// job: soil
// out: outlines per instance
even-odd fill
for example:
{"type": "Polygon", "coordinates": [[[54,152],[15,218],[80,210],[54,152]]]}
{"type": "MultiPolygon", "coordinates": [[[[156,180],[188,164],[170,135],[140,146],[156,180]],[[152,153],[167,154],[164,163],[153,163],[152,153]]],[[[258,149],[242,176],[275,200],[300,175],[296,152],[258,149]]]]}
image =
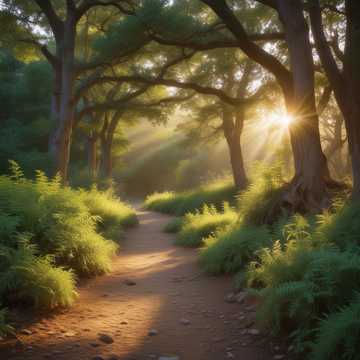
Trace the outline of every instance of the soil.
{"type": "Polygon", "coordinates": [[[0,350],[0,360],[30,359],[89,360],[103,359],[140,360],[158,359],[162,356],[176,355],[181,360],[225,360],[229,359],[250,360],[264,360],[282,358],[281,349],[271,344],[272,339],[263,333],[257,334],[257,329],[253,322],[253,306],[247,304],[229,303],[223,299],[233,291],[233,280],[228,277],[215,278],[202,274],[197,262],[197,250],[180,248],[173,245],[174,235],[164,233],[163,228],[171,218],[168,216],[138,209],[140,225],[127,232],[119,256],[114,260],[113,273],[91,280],[79,287],[79,298],[73,308],[45,317],[35,318],[31,315],[31,320],[18,335],[18,340],[3,341],[0,350]]]}

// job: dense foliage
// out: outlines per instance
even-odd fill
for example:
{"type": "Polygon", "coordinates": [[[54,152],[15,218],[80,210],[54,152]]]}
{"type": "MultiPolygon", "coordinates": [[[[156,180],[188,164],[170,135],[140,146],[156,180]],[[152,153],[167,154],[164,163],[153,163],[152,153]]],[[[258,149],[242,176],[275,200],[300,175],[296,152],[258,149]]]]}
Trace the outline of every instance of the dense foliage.
{"type": "Polygon", "coordinates": [[[111,268],[111,262],[118,246],[113,240],[118,241],[120,232],[124,227],[134,225],[137,221],[133,210],[117,199],[109,192],[101,192],[93,188],[90,192],[62,187],[58,178],[49,179],[41,172],[37,172],[35,181],[26,179],[17,164],[13,162],[11,175],[0,177],[0,284],[0,300],[3,305],[28,304],[36,307],[47,308],[71,305],[76,296],[75,284],[78,277],[95,275],[108,272],[111,268]]]}

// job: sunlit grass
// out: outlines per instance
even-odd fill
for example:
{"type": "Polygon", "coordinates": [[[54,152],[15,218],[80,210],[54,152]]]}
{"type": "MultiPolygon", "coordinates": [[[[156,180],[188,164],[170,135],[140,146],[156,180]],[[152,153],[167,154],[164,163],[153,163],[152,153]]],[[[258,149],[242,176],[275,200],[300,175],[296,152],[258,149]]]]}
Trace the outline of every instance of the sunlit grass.
{"type": "Polygon", "coordinates": [[[181,192],[177,193],[173,192],[156,193],[147,197],[145,203],[146,208],[157,211],[177,215],[183,215],[201,208],[204,204],[213,205],[220,210],[225,200],[232,204],[234,203],[237,192],[230,179],[225,178],[223,179],[215,180],[190,191],[181,192]]]}
{"type": "Polygon", "coordinates": [[[190,247],[197,247],[202,245],[204,238],[221,229],[237,221],[238,217],[238,213],[226,203],[225,203],[222,210],[218,210],[213,206],[209,206],[205,205],[201,210],[194,213],[190,213],[186,214],[183,220],[180,232],[178,234],[176,242],[179,245],[190,247]]]}

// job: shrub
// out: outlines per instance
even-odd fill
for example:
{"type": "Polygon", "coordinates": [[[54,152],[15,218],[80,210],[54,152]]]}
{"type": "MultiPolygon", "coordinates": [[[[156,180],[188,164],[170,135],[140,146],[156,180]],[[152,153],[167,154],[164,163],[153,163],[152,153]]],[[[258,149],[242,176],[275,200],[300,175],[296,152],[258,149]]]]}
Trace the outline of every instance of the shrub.
{"type": "Polygon", "coordinates": [[[148,196],[145,202],[145,207],[149,209],[165,213],[173,214],[179,216],[184,215],[189,212],[193,212],[202,208],[205,204],[210,205],[214,205],[217,209],[221,209],[223,202],[227,201],[232,204],[234,203],[236,194],[237,194],[236,190],[232,183],[227,179],[220,179],[203,185],[196,189],[188,191],[177,193],[172,192],[158,193],[148,196]]]}
{"type": "Polygon", "coordinates": [[[313,351],[311,355],[311,360],[334,360],[339,359],[339,355],[340,353],[343,359],[358,359],[360,348],[358,339],[360,335],[360,294],[357,293],[353,302],[340,308],[323,319],[316,330],[317,336],[312,348],[313,351]]]}
{"type": "Polygon", "coordinates": [[[173,219],[164,227],[164,232],[171,233],[178,233],[181,229],[184,221],[182,217],[177,217],[173,219]]]}
{"type": "Polygon", "coordinates": [[[129,206],[122,202],[114,196],[113,191],[110,189],[106,191],[99,191],[94,187],[89,191],[82,190],[81,194],[83,197],[85,205],[89,208],[90,214],[96,216],[98,216],[102,219],[99,221],[100,229],[106,237],[113,239],[117,239],[124,228],[136,225],[138,222],[135,211],[129,206]]]}
{"type": "Polygon", "coordinates": [[[358,323],[356,313],[350,321],[349,314],[358,308],[352,303],[355,291],[359,291],[360,262],[359,249],[355,251],[342,251],[331,241],[325,238],[320,230],[324,225],[323,219],[315,224],[300,216],[295,216],[284,228],[284,233],[286,240],[283,245],[279,240],[270,248],[265,248],[258,251],[258,260],[252,262],[249,266],[247,274],[248,285],[262,288],[253,292],[261,299],[258,311],[258,319],[263,326],[268,326],[275,332],[292,329],[292,339],[297,352],[310,351],[310,358],[317,359],[356,359],[353,355],[353,347],[348,347],[356,337],[358,323]],[[344,335],[353,325],[351,337],[345,339],[344,335]],[[341,323],[335,324],[338,319],[341,323]],[[340,350],[347,348],[345,352],[340,350]],[[345,355],[347,350],[349,355],[345,355]]]}
{"type": "Polygon", "coordinates": [[[235,210],[230,207],[228,203],[224,203],[223,210],[219,211],[212,205],[204,205],[202,210],[186,214],[183,221],[181,229],[177,237],[176,242],[177,244],[190,247],[198,247],[203,243],[203,239],[209,236],[217,230],[220,230],[233,223],[237,220],[238,216],[235,210]]]}
{"type": "MultiPolygon", "coordinates": [[[[134,212],[126,205],[117,200],[110,192],[104,193],[94,189],[89,192],[74,190],[68,187],[62,187],[58,178],[48,179],[42,172],[38,172],[34,181],[24,178],[21,170],[16,163],[12,162],[11,176],[0,176],[0,302],[5,304],[27,303],[36,307],[49,308],[70,306],[76,297],[75,286],[75,274],[87,276],[101,274],[110,270],[112,257],[116,253],[117,246],[114,242],[105,238],[98,232],[100,224],[102,232],[107,233],[109,227],[131,226],[136,220],[134,212]]],[[[0,322],[0,332],[5,332],[7,328],[4,319],[4,311],[1,311],[0,322]]]]}
{"type": "Polygon", "coordinates": [[[210,237],[205,240],[205,246],[200,255],[200,260],[201,264],[206,271],[212,274],[229,273],[234,273],[242,269],[247,263],[249,261],[254,258],[257,250],[268,245],[271,241],[271,235],[269,229],[266,227],[250,227],[237,224],[210,236],[210,237]]]}
{"type": "Polygon", "coordinates": [[[326,212],[321,216],[319,218],[319,225],[317,229],[317,235],[325,240],[335,244],[342,249],[353,249],[360,245],[360,224],[359,220],[360,216],[360,202],[353,202],[350,204],[345,204],[341,201],[335,205],[335,212],[326,212]]]}
{"type": "Polygon", "coordinates": [[[0,246],[0,257],[1,261],[0,270],[0,297],[14,304],[14,302],[26,302],[30,303],[36,307],[49,308],[53,308],[59,306],[70,306],[76,297],[75,286],[75,278],[71,271],[67,271],[61,268],[54,266],[51,256],[41,257],[35,255],[35,247],[30,245],[24,241],[15,249],[4,246],[0,246]]]}

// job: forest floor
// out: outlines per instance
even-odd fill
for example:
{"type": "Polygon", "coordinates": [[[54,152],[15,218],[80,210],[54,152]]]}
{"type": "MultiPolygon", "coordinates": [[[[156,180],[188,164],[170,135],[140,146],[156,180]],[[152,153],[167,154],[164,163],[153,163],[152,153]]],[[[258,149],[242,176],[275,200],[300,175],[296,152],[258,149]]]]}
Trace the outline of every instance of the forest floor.
{"type": "Polygon", "coordinates": [[[253,306],[244,303],[232,302],[225,297],[233,291],[233,281],[227,277],[214,278],[203,274],[197,264],[197,251],[173,246],[173,235],[165,234],[162,230],[171,218],[168,216],[138,209],[140,225],[128,231],[119,256],[115,259],[113,272],[107,276],[99,277],[81,284],[79,291],[79,298],[73,307],[47,317],[28,315],[30,321],[26,322],[22,313],[22,322],[25,327],[11,343],[4,342],[0,350],[0,360],[31,359],[98,360],[105,359],[138,360],[163,359],[200,360],[224,360],[228,359],[251,360],[285,359],[279,347],[271,343],[272,339],[258,331],[253,322],[254,315],[253,306]]]}

